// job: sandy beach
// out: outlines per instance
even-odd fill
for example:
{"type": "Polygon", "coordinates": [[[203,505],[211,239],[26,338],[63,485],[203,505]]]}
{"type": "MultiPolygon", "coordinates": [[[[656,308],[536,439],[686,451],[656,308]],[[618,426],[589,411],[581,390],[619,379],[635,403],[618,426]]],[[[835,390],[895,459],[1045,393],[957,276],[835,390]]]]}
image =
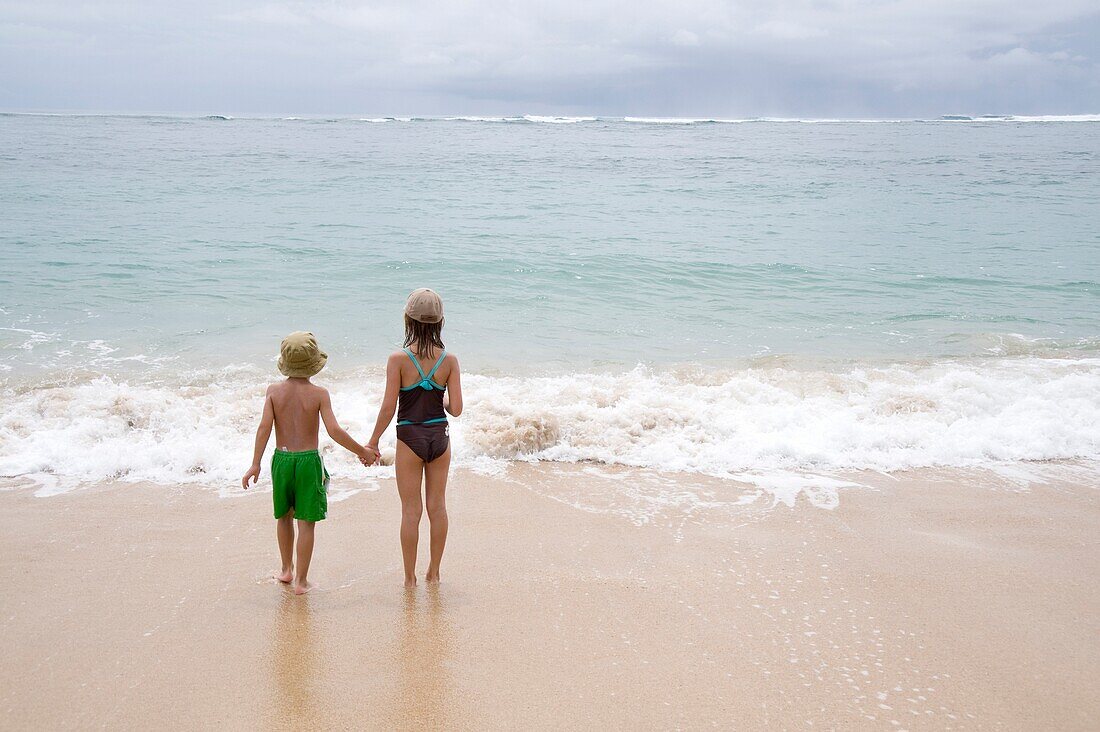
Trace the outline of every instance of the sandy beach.
{"type": "Polygon", "coordinates": [[[793,505],[737,502],[744,490],[725,481],[583,467],[516,464],[497,477],[456,471],[449,493],[452,532],[441,586],[402,590],[396,537],[398,500],[390,482],[338,501],[320,530],[313,574],[319,589],[301,599],[266,577],[276,555],[269,492],[232,493],[119,482],[43,499],[12,482],[0,496],[5,515],[0,626],[7,641],[2,666],[4,728],[360,728],[501,729],[506,728],[1095,729],[1100,719],[1095,680],[1100,672],[1100,495],[1088,478],[1059,482],[1004,481],[982,470],[863,476],[863,487],[841,491],[838,507],[828,511],[797,497],[793,505]],[[624,512],[608,493],[651,480],[682,481],[685,493],[709,499],[624,512]]]}

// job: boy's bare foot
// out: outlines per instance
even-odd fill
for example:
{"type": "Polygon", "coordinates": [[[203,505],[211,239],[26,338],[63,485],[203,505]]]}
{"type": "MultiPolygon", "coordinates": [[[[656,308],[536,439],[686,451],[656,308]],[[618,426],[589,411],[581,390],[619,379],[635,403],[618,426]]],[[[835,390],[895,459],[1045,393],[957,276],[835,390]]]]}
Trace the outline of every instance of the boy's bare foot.
{"type": "Polygon", "coordinates": [[[307,581],[303,581],[294,584],[293,591],[295,595],[302,595],[307,593],[313,589],[313,585],[307,581]]]}
{"type": "Polygon", "coordinates": [[[292,568],[273,572],[272,577],[282,583],[288,584],[292,582],[294,578],[294,573],[292,568]]]}
{"type": "Polygon", "coordinates": [[[415,576],[405,578],[404,587],[408,589],[409,588],[415,588],[417,585],[417,581],[415,576]]]}

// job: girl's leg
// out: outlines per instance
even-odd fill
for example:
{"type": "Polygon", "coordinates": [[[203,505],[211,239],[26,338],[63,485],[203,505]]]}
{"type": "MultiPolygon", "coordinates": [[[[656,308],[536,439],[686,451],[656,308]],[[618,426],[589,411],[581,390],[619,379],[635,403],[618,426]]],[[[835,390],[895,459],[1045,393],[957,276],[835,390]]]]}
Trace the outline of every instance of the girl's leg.
{"type": "Polygon", "coordinates": [[[273,575],[279,581],[285,583],[291,583],[294,578],[293,551],[295,535],[293,522],[294,518],[294,508],[289,511],[277,520],[277,535],[281,561],[281,570],[273,575]]]}
{"type": "Polygon", "coordinates": [[[406,445],[398,439],[395,460],[395,469],[398,490],[402,505],[402,514],[400,536],[406,587],[411,587],[416,585],[415,569],[420,521],[423,511],[423,503],[421,497],[421,485],[425,463],[406,445]]]}
{"type": "Polygon", "coordinates": [[[445,546],[448,530],[448,517],[446,508],[445,493],[451,456],[451,451],[449,446],[445,453],[430,463],[425,464],[425,500],[430,526],[430,561],[426,576],[427,582],[439,582],[440,564],[445,546]]]}
{"type": "Polygon", "coordinates": [[[297,573],[294,585],[294,594],[304,594],[313,588],[308,581],[307,576],[314,547],[314,539],[315,521],[298,520],[297,563],[297,573]]]}

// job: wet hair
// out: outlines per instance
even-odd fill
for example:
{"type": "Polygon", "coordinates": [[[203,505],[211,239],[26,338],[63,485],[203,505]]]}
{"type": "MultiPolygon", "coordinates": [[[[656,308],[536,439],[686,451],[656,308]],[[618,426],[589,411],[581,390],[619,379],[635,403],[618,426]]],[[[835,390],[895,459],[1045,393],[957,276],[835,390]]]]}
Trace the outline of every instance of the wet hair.
{"type": "Polygon", "coordinates": [[[445,346],[441,338],[441,333],[444,323],[443,319],[437,323],[424,323],[413,319],[405,314],[405,330],[404,347],[409,347],[416,343],[417,355],[424,358],[434,357],[436,349],[443,350],[445,346]]]}

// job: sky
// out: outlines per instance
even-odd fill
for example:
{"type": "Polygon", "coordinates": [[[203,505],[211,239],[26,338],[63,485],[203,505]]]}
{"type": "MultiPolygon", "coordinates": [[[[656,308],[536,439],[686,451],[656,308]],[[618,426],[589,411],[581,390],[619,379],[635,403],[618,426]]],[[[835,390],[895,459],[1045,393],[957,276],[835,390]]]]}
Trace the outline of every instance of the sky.
{"type": "Polygon", "coordinates": [[[537,2],[442,0],[315,0],[311,2],[228,0],[0,0],[0,109],[141,112],[395,116],[536,114],[717,117],[906,117],[951,114],[1084,114],[1100,112],[1100,2],[1094,0],[683,0],[666,1],[552,0],[537,2]]]}

